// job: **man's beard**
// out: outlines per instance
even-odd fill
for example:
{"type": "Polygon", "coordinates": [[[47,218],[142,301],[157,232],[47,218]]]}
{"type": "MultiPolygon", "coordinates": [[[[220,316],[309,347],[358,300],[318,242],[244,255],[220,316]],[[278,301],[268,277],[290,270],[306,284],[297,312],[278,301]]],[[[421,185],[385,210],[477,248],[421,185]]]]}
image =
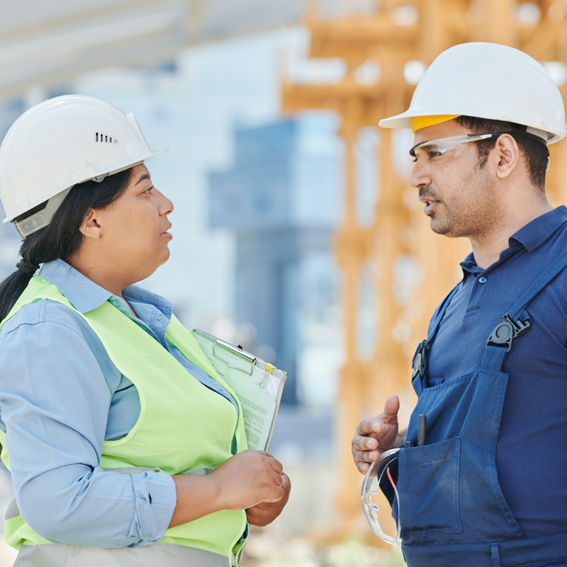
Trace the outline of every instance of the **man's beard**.
{"type": "MultiPolygon", "coordinates": [[[[454,194],[441,202],[445,209],[439,217],[435,219],[435,211],[431,217],[430,226],[433,232],[452,238],[467,237],[475,240],[484,236],[501,223],[504,214],[502,206],[497,197],[492,180],[484,167],[479,167],[478,162],[472,174],[455,189],[454,194]]],[[[430,197],[434,200],[439,198],[435,190],[428,187],[420,190],[420,196],[430,197]]]]}

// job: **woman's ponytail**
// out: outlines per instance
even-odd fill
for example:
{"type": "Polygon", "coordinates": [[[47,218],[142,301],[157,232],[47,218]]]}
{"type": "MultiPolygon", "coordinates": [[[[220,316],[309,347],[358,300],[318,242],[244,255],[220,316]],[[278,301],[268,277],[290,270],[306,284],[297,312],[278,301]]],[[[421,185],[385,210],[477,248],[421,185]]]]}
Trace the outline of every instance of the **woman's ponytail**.
{"type": "Polygon", "coordinates": [[[19,269],[17,269],[0,284],[0,321],[4,320],[13,306],[27,286],[33,274],[29,274],[19,269]]]}
{"type": "MultiPolygon", "coordinates": [[[[41,264],[59,259],[66,260],[79,250],[83,238],[80,227],[90,209],[104,209],[121,196],[129,184],[132,168],[107,177],[101,182],[90,181],[74,186],[62,202],[49,225],[27,236],[22,242],[20,249],[21,260],[17,263],[17,270],[5,279],[0,285],[0,321],[4,320],[27,286],[41,264]]],[[[17,219],[21,220],[40,209],[41,205],[17,219]]]]}

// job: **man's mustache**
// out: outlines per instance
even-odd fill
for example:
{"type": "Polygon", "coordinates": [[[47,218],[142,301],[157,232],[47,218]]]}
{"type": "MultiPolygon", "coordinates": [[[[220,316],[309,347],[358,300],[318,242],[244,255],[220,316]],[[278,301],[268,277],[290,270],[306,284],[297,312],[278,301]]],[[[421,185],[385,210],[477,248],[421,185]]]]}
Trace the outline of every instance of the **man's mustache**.
{"type": "Polygon", "coordinates": [[[441,200],[434,190],[432,190],[428,187],[423,187],[419,189],[419,197],[420,199],[441,200]]]}

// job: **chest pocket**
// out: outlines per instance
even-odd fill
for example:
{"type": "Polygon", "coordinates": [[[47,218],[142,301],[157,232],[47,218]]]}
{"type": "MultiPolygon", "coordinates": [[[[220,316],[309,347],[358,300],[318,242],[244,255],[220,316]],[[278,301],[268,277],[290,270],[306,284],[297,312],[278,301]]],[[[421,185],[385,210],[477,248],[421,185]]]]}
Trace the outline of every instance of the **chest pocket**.
{"type": "Polygon", "coordinates": [[[442,442],[424,446],[401,449],[399,456],[398,485],[399,493],[404,495],[400,503],[401,537],[412,536],[412,541],[418,543],[421,536],[437,533],[459,533],[463,530],[460,517],[459,502],[460,458],[461,444],[459,438],[453,438],[442,442]]]}

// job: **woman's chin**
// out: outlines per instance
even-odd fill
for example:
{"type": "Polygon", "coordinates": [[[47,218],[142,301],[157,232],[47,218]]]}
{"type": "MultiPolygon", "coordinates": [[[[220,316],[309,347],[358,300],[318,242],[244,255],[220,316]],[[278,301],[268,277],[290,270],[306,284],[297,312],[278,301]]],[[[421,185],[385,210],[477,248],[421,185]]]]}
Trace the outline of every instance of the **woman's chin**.
{"type": "Polygon", "coordinates": [[[161,252],[161,260],[160,265],[161,265],[165,263],[169,260],[171,253],[171,252],[167,246],[161,252]]]}

